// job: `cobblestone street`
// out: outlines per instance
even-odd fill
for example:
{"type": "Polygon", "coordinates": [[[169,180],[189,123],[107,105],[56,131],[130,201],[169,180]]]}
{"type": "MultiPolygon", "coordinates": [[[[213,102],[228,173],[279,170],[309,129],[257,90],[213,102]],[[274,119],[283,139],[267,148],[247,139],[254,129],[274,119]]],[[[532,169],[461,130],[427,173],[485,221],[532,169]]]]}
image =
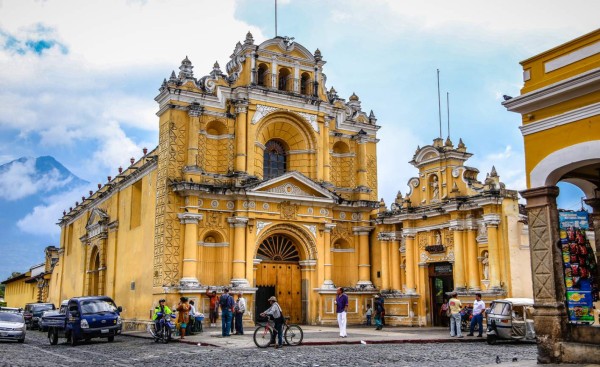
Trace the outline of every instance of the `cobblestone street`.
{"type": "Polygon", "coordinates": [[[503,364],[510,365],[514,357],[521,361],[536,361],[536,348],[534,344],[505,344],[489,346],[485,343],[449,343],[342,345],[285,347],[277,350],[271,348],[263,350],[256,348],[230,349],[211,347],[203,347],[173,342],[169,344],[157,344],[150,340],[125,336],[118,336],[113,343],[97,339],[73,348],[62,339],[56,347],[50,345],[44,333],[37,331],[28,331],[25,344],[0,341],[0,366],[111,366],[159,366],[210,365],[227,355],[229,365],[242,362],[244,366],[416,366],[438,366],[449,363],[456,366],[496,364],[497,355],[503,364]]]}

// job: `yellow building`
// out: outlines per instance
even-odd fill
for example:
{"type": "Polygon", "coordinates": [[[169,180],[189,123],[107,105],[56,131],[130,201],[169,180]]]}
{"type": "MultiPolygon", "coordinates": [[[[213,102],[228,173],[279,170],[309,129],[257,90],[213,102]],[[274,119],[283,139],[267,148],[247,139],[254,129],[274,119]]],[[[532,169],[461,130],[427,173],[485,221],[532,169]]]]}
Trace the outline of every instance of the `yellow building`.
{"type": "Polygon", "coordinates": [[[217,62],[208,75],[195,79],[192,64],[186,56],[178,72],[163,82],[158,95],[159,145],[116,175],[64,214],[61,220],[61,257],[52,280],[52,299],[56,302],[74,295],[107,294],[123,307],[123,317],[131,321],[148,319],[149,311],[160,297],[172,306],[182,294],[196,300],[199,310],[208,313],[207,288],[220,290],[227,285],[245,293],[249,301],[249,310],[264,311],[269,295],[276,295],[293,322],[334,323],[336,319],[334,307],[335,286],[350,287],[349,320],[359,323],[374,292],[370,260],[371,212],[378,208],[377,193],[376,119],[373,113],[365,114],[355,93],[346,101],[325,86],[324,61],[319,50],[312,53],[288,37],[276,37],[257,45],[249,32],[243,43],[237,44],[224,73],[217,62]]]}
{"type": "Polygon", "coordinates": [[[26,303],[43,302],[49,302],[49,294],[52,271],[58,259],[58,255],[59,249],[53,246],[48,246],[45,250],[45,262],[32,267],[26,272],[14,277],[8,279],[2,282],[5,286],[5,300],[8,307],[24,307],[26,303]]]}
{"type": "Polygon", "coordinates": [[[527,183],[528,189],[521,193],[527,200],[527,209],[529,217],[535,305],[535,326],[538,337],[538,361],[545,363],[593,363],[600,361],[600,328],[567,324],[567,314],[565,306],[565,285],[561,249],[555,244],[560,240],[556,199],[560,190],[555,186],[559,181],[569,182],[581,188],[586,198],[585,202],[593,208],[591,219],[595,233],[596,250],[600,237],[600,30],[599,29],[521,62],[523,68],[524,84],[520,96],[509,99],[502,103],[508,110],[522,115],[521,131],[524,137],[527,183]]]}
{"type": "Polygon", "coordinates": [[[450,139],[436,138],[431,146],[418,147],[410,163],[418,169],[418,175],[409,180],[409,193],[403,198],[400,191],[390,210],[386,210],[383,203],[376,220],[378,224],[376,230],[380,251],[373,250],[374,256],[380,255],[373,262],[377,271],[376,286],[386,291],[386,316],[392,324],[426,325],[441,325],[440,308],[450,291],[456,291],[464,303],[473,302],[478,291],[486,302],[499,298],[510,297],[532,297],[532,291],[526,221],[520,211],[516,191],[506,189],[493,166],[483,183],[477,180],[478,169],[464,165],[471,155],[462,141],[455,148],[450,139]],[[395,305],[395,309],[388,311],[389,305],[395,305]],[[404,312],[399,305],[406,305],[404,312]]]}

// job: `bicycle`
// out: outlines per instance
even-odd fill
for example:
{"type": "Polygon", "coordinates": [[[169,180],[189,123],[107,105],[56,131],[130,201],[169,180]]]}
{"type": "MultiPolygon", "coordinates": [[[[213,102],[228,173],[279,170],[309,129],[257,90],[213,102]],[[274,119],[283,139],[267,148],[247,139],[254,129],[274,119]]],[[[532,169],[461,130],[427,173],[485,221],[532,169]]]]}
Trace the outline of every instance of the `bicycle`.
{"type": "MultiPolygon", "coordinates": [[[[268,321],[266,322],[257,322],[258,326],[254,333],[254,342],[258,348],[267,348],[275,339],[276,331],[274,328],[274,323],[268,321]]],[[[290,346],[296,346],[302,343],[303,337],[303,331],[299,325],[295,324],[288,324],[289,317],[285,317],[283,328],[283,334],[286,344],[290,346]]]]}

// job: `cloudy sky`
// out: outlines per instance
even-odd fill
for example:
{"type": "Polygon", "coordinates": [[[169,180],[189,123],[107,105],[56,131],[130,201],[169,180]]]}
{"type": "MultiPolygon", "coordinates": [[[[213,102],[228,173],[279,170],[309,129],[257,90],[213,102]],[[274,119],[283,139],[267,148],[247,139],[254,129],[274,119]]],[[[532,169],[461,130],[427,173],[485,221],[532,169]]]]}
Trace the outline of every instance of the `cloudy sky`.
{"type": "MultiPolygon", "coordinates": [[[[380,124],[379,163],[379,194],[389,205],[399,189],[405,194],[409,178],[417,173],[408,163],[417,147],[429,144],[439,133],[436,69],[439,69],[443,103],[443,136],[447,137],[445,95],[450,92],[450,137],[456,144],[460,136],[474,156],[467,164],[480,168],[482,180],[494,164],[500,176],[510,189],[525,188],[523,147],[518,115],[507,112],[500,104],[503,94],[518,95],[522,84],[520,61],[597,28],[600,2],[593,0],[534,0],[474,1],[336,0],[327,1],[279,0],[278,34],[290,36],[310,50],[320,49],[326,62],[327,88],[334,86],[343,99],[356,92],[365,110],[374,110],[380,124]]],[[[115,175],[119,166],[127,166],[131,157],[140,158],[143,147],[154,148],[158,140],[155,96],[162,80],[178,67],[186,55],[193,63],[196,78],[208,74],[215,59],[224,67],[237,41],[243,40],[247,31],[251,31],[257,43],[274,36],[274,0],[207,1],[131,0],[0,0],[0,165],[22,156],[53,156],[76,175],[92,183],[105,182],[108,175],[115,175]]],[[[33,208],[19,221],[24,229],[37,222],[37,229],[47,235],[49,244],[58,245],[59,228],[54,224],[64,210],[89,190],[85,187],[64,196],[48,197],[44,205],[33,208]]],[[[0,178],[0,199],[6,200],[44,188],[28,181],[29,177],[17,168],[0,178]]],[[[578,209],[580,193],[574,191],[560,203],[565,209],[578,209]]]]}

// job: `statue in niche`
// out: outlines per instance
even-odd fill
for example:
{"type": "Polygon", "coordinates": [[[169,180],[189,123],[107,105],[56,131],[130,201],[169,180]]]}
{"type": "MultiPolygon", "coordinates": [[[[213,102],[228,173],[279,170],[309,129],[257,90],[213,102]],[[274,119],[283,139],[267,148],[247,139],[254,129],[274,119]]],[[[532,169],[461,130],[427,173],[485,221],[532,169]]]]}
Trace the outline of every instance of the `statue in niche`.
{"type": "Polygon", "coordinates": [[[439,188],[438,179],[437,175],[433,175],[432,182],[431,181],[432,193],[432,200],[439,199],[439,188]]]}
{"type": "Polygon", "coordinates": [[[489,278],[489,255],[487,251],[485,253],[484,251],[484,256],[482,260],[483,270],[484,280],[488,280],[489,278]]]}
{"type": "Polygon", "coordinates": [[[435,236],[435,244],[441,244],[441,237],[440,232],[437,232],[435,236]]]}

